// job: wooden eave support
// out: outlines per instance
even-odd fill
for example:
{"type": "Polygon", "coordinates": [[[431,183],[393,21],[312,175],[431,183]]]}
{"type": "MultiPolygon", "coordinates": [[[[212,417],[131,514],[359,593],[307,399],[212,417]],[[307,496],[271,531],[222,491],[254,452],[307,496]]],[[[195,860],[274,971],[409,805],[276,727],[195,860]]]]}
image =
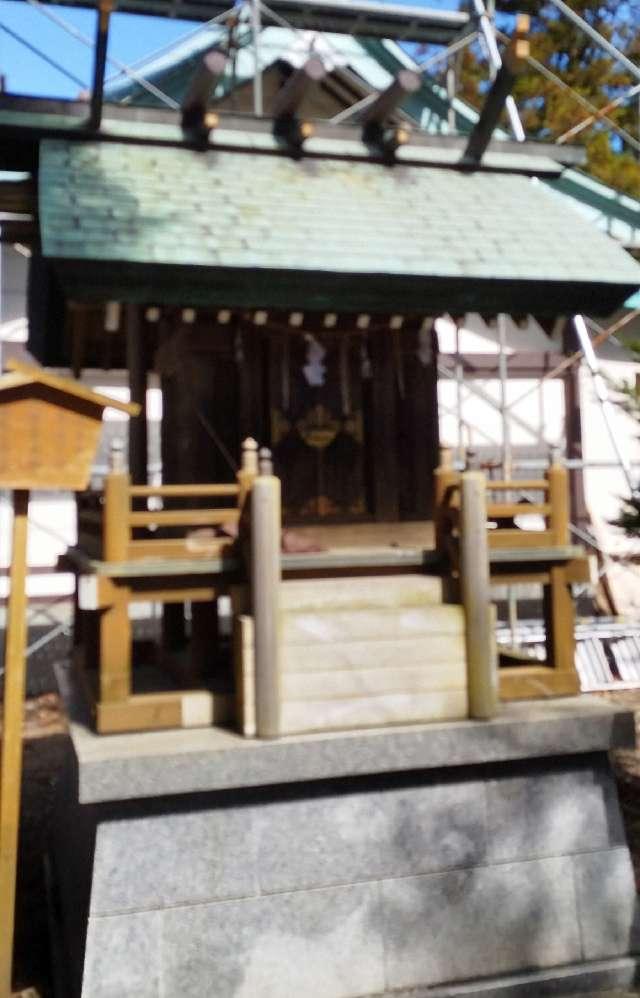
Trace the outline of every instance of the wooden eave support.
{"type": "Polygon", "coordinates": [[[113,0],[100,0],[98,8],[98,19],[95,49],[94,69],[88,126],[91,131],[98,131],[101,124],[103,108],[104,81],[109,34],[110,18],[113,7],[113,0]]]}
{"type": "Polygon", "coordinates": [[[227,55],[218,49],[212,49],[204,55],[198,66],[182,103],[182,127],[186,132],[207,133],[218,125],[218,115],[214,112],[207,111],[208,101],[213,90],[224,73],[227,62],[227,55]]]}
{"type": "Polygon", "coordinates": [[[274,122],[273,128],[275,136],[290,145],[300,147],[313,133],[313,126],[308,122],[298,120],[298,111],[305,96],[311,87],[321,82],[326,77],[326,70],[323,61],[317,56],[311,56],[303,66],[294,71],[282,88],[276,94],[272,111],[274,122]]]}
{"type": "Polygon", "coordinates": [[[409,132],[408,128],[389,126],[389,119],[402,101],[419,90],[421,85],[421,78],[419,73],[404,68],[397,75],[388,88],[379,94],[367,108],[363,117],[363,140],[365,144],[375,146],[387,152],[392,152],[400,145],[409,140],[409,132]]]}
{"type": "Polygon", "coordinates": [[[522,70],[530,53],[530,45],[527,39],[530,23],[530,15],[518,15],[515,32],[511,42],[503,56],[502,65],[493,83],[481,110],[479,119],[471,132],[465,152],[462,158],[462,163],[471,166],[476,166],[480,164],[494,133],[507,100],[513,88],[517,76],[522,70]]]}

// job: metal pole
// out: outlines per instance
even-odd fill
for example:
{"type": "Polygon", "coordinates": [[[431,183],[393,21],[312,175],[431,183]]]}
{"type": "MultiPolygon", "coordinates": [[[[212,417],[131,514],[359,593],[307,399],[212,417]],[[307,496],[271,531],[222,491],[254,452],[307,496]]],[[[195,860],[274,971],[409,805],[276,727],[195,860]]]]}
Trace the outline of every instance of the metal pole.
{"type": "MultiPolygon", "coordinates": [[[[573,10],[562,0],[550,0],[553,5],[584,31],[596,44],[607,52],[614,60],[625,68],[635,78],[640,80],[640,68],[635,64],[614,45],[584,19],[573,10]]],[[[480,0],[474,0],[476,4],[480,0]]]]}
{"type": "Polygon", "coordinates": [[[460,349],[460,334],[457,320],[455,324],[456,334],[456,348],[455,369],[456,391],[457,420],[458,430],[458,459],[463,462],[465,458],[464,431],[464,422],[462,413],[463,393],[464,374],[460,349]]]}
{"type": "Polygon", "coordinates": [[[606,384],[600,372],[599,364],[587,328],[583,315],[574,315],[573,320],[577,335],[591,374],[596,394],[613,448],[631,493],[635,492],[635,484],[630,464],[620,447],[613,422],[613,406],[609,397],[606,384]]]}
{"type": "Polygon", "coordinates": [[[454,134],[456,130],[456,113],[454,103],[456,97],[457,87],[457,77],[454,59],[447,60],[446,79],[446,85],[448,106],[447,111],[447,119],[449,131],[454,134]]]}
{"type": "MultiPolygon", "coordinates": [[[[502,68],[502,62],[495,35],[492,22],[485,7],[483,0],[473,0],[473,5],[479,20],[480,31],[484,39],[489,59],[492,69],[492,77],[502,68]]],[[[509,94],[505,104],[512,131],[517,141],[524,142],[526,137],[513,96],[509,94]]]]}
{"type": "Polygon", "coordinates": [[[444,60],[448,61],[450,57],[459,52],[474,42],[478,35],[478,31],[475,31],[454,42],[445,49],[434,54],[425,60],[417,63],[417,68],[422,71],[432,70],[434,66],[444,60]]]}
{"type": "MultiPolygon", "coordinates": [[[[506,481],[512,478],[513,468],[507,391],[508,377],[508,366],[506,348],[506,316],[501,312],[498,316],[499,356],[500,397],[500,409],[502,420],[502,457],[503,477],[506,481]]],[[[508,618],[512,643],[515,647],[518,621],[517,600],[514,587],[507,586],[507,598],[508,618]]],[[[505,501],[510,502],[512,498],[511,493],[505,493],[505,501]]]]}
{"type": "Polygon", "coordinates": [[[499,356],[498,361],[500,384],[500,410],[502,421],[502,456],[503,476],[506,481],[512,477],[512,460],[507,392],[508,368],[506,349],[506,338],[505,315],[501,312],[498,316],[499,356]]]}
{"type": "Polygon", "coordinates": [[[112,10],[112,0],[101,0],[98,7],[98,19],[94,59],[93,84],[90,107],[90,113],[88,125],[91,130],[99,130],[101,124],[103,107],[104,82],[109,36],[110,18],[112,10]]]}
{"type": "Polygon", "coordinates": [[[253,84],[254,106],[254,114],[260,118],[263,114],[263,89],[262,72],[260,62],[261,7],[260,6],[260,0],[250,0],[253,51],[254,57],[254,75],[253,84]]]}

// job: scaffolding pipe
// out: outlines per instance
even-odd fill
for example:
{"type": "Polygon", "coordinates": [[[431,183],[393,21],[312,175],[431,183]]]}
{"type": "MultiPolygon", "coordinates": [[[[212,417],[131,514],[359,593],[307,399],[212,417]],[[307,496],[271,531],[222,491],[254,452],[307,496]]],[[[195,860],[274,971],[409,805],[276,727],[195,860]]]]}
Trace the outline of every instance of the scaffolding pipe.
{"type": "MultiPolygon", "coordinates": [[[[598,114],[598,109],[568,84],[561,79],[547,67],[533,56],[529,55],[524,61],[558,88],[568,94],[570,98],[593,114],[598,114]]],[[[606,128],[624,138],[627,143],[640,152],[640,142],[631,135],[628,131],[604,115],[598,119],[606,128]]],[[[510,37],[502,32],[497,30],[496,35],[508,44],[510,37]]]]}
{"type": "MultiPolygon", "coordinates": [[[[508,371],[506,333],[506,318],[504,313],[499,313],[497,320],[499,344],[499,355],[498,360],[500,384],[500,411],[502,423],[502,472],[504,481],[512,478],[513,470],[511,438],[507,392],[508,378],[508,371]]],[[[507,603],[508,619],[512,642],[515,647],[517,634],[518,618],[517,599],[514,587],[510,585],[507,588],[507,603]]],[[[509,504],[512,500],[511,493],[505,493],[505,501],[509,504]]]]}
{"type": "MultiPolygon", "coordinates": [[[[480,31],[484,39],[493,73],[492,75],[496,74],[502,67],[502,59],[499,51],[493,26],[484,4],[483,0],[473,0],[473,4],[479,23],[480,31]]],[[[508,95],[505,105],[514,136],[518,142],[524,142],[526,137],[515,101],[512,95],[508,95]]]]}
{"type": "Polygon", "coordinates": [[[613,423],[613,406],[609,397],[606,384],[602,376],[597,358],[589,335],[584,317],[580,315],[574,315],[573,320],[577,336],[591,374],[595,392],[598,399],[609,436],[620,467],[624,474],[628,486],[631,493],[635,492],[635,485],[630,464],[620,448],[613,423]]]}
{"type": "MultiPolygon", "coordinates": [[[[106,61],[114,66],[126,76],[134,81],[166,105],[175,110],[179,109],[179,103],[170,97],[122,61],[111,55],[107,55],[106,61]]],[[[26,0],[29,4],[71,36],[93,50],[94,41],[74,26],[45,7],[41,0],[26,0]]]]}
{"type": "MultiPolygon", "coordinates": [[[[593,341],[590,341],[592,350],[601,345],[632,321],[640,316],[640,309],[635,309],[603,331],[599,326],[600,331],[593,341]]],[[[550,371],[545,373],[540,380],[540,384],[558,377],[566,370],[582,359],[584,355],[581,348],[568,356],[550,371]]],[[[528,389],[512,402],[510,408],[512,409],[537,390],[538,385],[528,389]]]]}
{"type": "MultiPolygon", "coordinates": [[[[588,35],[598,46],[606,51],[616,62],[622,66],[636,79],[640,80],[640,67],[637,66],[623,53],[562,0],[549,0],[553,5],[588,35]]],[[[481,0],[474,0],[475,4],[481,0]]]]}
{"type": "Polygon", "coordinates": [[[253,96],[254,98],[254,114],[258,117],[263,116],[263,88],[262,71],[260,61],[261,8],[260,4],[260,0],[249,0],[250,5],[254,62],[253,96]]]}
{"type": "Polygon", "coordinates": [[[594,112],[580,122],[556,138],[556,144],[563,144],[597,121],[605,118],[608,112],[615,109],[640,94],[640,84],[636,84],[631,90],[611,101],[601,109],[594,112]]]}
{"type": "Polygon", "coordinates": [[[448,61],[450,57],[463,50],[475,41],[479,34],[477,31],[473,31],[452,43],[443,50],[432,55],[423,61],[417,63],[417,68],[423,72],[430,71],[438,64],[443,61],[448,61]]]}
{"type": "Polygon", "coordinates": [[[462,395],[464,383],[464,373],[460,348],[460,334],[458,321],[455,321],[455,340],[456,346],[455,369],[456,393],[457,417],[458,443],[458,457],[460,461],[464,462],[465,458],[464,432],[464,422],[462,414],[462,395]]]}

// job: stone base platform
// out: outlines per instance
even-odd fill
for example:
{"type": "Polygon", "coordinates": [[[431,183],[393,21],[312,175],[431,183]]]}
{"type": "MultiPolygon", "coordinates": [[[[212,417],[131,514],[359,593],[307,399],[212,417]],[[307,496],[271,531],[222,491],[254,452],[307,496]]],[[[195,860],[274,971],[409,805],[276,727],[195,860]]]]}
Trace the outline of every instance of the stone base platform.
{"type": "Polygon", "coordinates": [[[66,964],[71,970],[64,995],[86,998],[340,998],[392,995],[404,998],[457,996],[558,995],[630,985],[635,980],[638,921],[633,876],[607,753],[610,748],[633,745],[633,716],[602,701],[579,699],[505,705],[499,718],[487,723],[466,721],[355,732],[289,737],[276,742],[256,742],[216,729],[97,737],[79,722],[73,725],[67,777],[61,798],[52,853],[54,882],[66,964]]]}

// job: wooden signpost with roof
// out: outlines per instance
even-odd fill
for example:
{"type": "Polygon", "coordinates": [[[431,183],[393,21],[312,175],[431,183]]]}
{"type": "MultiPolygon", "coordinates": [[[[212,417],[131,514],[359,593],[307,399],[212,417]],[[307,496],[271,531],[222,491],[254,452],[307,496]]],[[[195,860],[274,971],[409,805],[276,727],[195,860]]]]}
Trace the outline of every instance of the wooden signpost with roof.
{"type": "Polygon", "coordinates": [[[9,596],[6,624],[2,733],[0,763],[0,961],[0,997],[11,994],[11,980],[18,835],[22,760],[22,733],[26,672],[26,630],[27,522],[30,489],[60,489],[76,491],[86,488],[100,433],[103,410],[109,405],[136,416],[138,405],[125,404],[96,393],[71,380],[52,375],[37,367],[14,362],[8,365],[11,372],[0,377],[0,488],[12,490],[14,511],[9,596]]]}

